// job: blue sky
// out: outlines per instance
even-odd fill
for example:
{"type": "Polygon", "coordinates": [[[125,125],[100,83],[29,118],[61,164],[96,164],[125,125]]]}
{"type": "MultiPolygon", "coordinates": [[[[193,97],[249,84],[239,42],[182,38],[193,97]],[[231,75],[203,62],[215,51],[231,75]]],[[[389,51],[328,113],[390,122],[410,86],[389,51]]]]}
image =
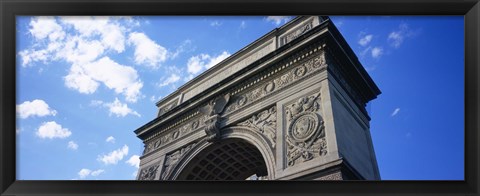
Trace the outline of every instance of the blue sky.
{"type": "MultiPolygon", "coordinates": [[[[53,17],[17,17],[17,180],[134,180],[138,167],[138,158],[143,150],[143,145],[132,131],[155,118],[157,112],[155,103],[186,82],[273,29],[282,25],[293,17],[53,17]]],[[[381,176],[385,180],[464,180],[464,27],[463,16],[420,17],[400,16],[333,16],[332,19],[383,93],[368,105],[371,118],[371,132],[381,176]]]]}

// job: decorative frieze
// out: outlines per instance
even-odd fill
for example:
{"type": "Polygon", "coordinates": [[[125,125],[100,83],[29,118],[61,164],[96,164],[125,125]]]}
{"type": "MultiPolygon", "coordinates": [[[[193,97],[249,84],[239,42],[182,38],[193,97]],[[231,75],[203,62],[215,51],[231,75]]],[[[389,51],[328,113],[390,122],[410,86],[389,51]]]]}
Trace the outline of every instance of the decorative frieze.
{"type": "Polygon", "coordinates": [[[326,67],[325,57],[322,50],[320,54],[312,55],[312,53],[317,52],[317,47],[309,52],[298,57],[285,64],[278,66],[270,72],[266,73],[255,81],[249,84],[232,93],[234,95],[231,104],[228,105],[225,113],[230,113],[236,110],[252,103],[272,93],[276,92],[297,81],[310,75],[316,71],[326,67]],[[293,68],[282,73],[284,74],[276,74],[290,66],[293,64],[297,65],[293,68]],[[255,85],[253,89],[244,93],[236,93],[254,85],[255,85]],[[266,80],[259,85],[254,84],[263,80],[266,80]],[[272,76],[269,80],[264,79],[270,78],[272,76]],[[306,60],[302,59],[306,58],[306,60]]]}
{"type": "Polygon", "coordinates": [[[200,128],[205,126],[206,116],[202,115],[201,115],[197,118],[193,119],[193,120],[188,122],[183,125],[179,126],[165,134],[155,139],[150,141],[147,143],[143,154],[145,154],[157,149],[170,143],[200,128]]]}
{"type": "Polygon", "coordinates": [[[161,179],[166,180],[166,179],[170,174],[175,166],[176,166],[178,162],[182,157],[184,155],[193,148],[196,144],[197,143],[192,143],[190,144],[185,146],[180,149],[175,151],[172,153],[166,155],[165,162],[163,166],[164,168],[162,172],[161,179]]]}
{"type": "Polygon", "coordinates": [[[285,138],[287,149],[287,160],[288,166],[292,166],[300,162],[304,162],[320,156],[326,155],[327,151],[324,129],[324,122],[319,113],[320,109],[320,93],[318,93],[313,95],[302,97],[292,103],[288,104],[285,108],[285,112],[287,127],[285,138]]]}
{"type": "Polygon", "coordinates": [[[156,165],[152,165],[146,168],[141,170],[140,173],[139,180],[154,180],[156,178],[156,174],[158,169],[160,165],[158,164],[154,164],[156,165]]]}
{"type": "Polygon", "coordinates": [[[238,123],[238,125],[243,126],[245,126],[251,128],[265,137],[269,142],[271,147],[275,149],[275,143],[276,143],[275,139],[276,135],[276,106],[274,106],[270,108],[250,117],[248,120],[238,123]]]}

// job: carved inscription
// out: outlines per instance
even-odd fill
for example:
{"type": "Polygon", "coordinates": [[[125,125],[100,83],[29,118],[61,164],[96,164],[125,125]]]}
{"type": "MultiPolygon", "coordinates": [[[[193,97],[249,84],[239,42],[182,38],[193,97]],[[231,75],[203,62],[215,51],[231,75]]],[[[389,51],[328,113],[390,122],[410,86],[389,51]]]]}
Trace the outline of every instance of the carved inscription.
{"type": "Polygon", "coordinates": [[[313,158],[326,155],[327,151],[324,129],[324,122],[319,113],[320,109],[320,105],[319,101],[320,93],[318,93],[313,95],[300,98],[292,103],[288,104],[285,108],[287,125],[287,131],[285,135],[285,139],[287,144],[287,160],[288,166],[292,166],[300,162],[304,162],[313,159],[313,158]]]}
{"type": "Polygon", "coordinates": [[[196,143],[192,143],[174,152],[167,155],[165,161],[164,165],[164,169],[162,172],[161,179],[166,180],[166,179],[178,162],[182,157],[184,155],[196,145],[196,143]]]}
{"type": "Polygon", "coordinates": [[[326,66],[325,61],[324,54],[323,52],[311,58],[298,65],[294,68],[281,75],[269,80],[262,85],[258,85],[257,87],[250,91],[242,94],[238,94],[234,96],[231,104],[226,107],[226,113],[230,113],[251,103],[257,100],[281,89],[292,83],[301,79],[311,74],[315,71],[325,67],[326,66]]]}
{"type": "Polygon", "coordinates": [[[148,168],[144,169],[142,169],[140,173],[139,180],[154,180],[156,176],[157,171],[160,165],[158,164],[150,166],[148,168]]]}
{"type": "Polygon", "coordinates": [[[145,154],[157,149],[178,139],[181,138],[186,135],[201,127],[204,127],[205,125],[206,116],[203,115],[175,129],[146,144],[146,146],[143,154],[145,154]]]}
{"type": "Polygon", "coordinates": [[[280,45],[282,46],[290,42],[295,39],[304,34],[313,28],[313,20],[310,20],[310,21],[303,25],[297,28],[291,32],[280,38],[280,45]]]}
{"type": "Polygon", "coordinates": [[[276,126],[276,107],[274,106],[269,109],[263,111],[253,116],[247,120],[240,123],[237,125],[249,127],[261,134],[268,140],[272,148],[275,148],[276,126]]]}

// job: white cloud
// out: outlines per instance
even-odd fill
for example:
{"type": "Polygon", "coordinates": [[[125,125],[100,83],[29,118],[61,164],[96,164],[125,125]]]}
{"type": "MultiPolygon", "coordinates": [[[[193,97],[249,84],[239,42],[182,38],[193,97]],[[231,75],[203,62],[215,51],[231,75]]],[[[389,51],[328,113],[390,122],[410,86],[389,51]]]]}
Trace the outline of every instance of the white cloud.
{"type": "Polygon", "coordinates": [[[24,67],[33,65],[32,62],[41,61],[44,63],[48,63],[47,62],[50,57],[48,51],[44,49],[40,50],[35,50],[31,49],[29,50],[24,50],[19,52],[19,54],[22,58],[22,64],[20,64],[24,67]]]}
{"type": "Polygon", "coordinates": [[[212,67],[223,60],[232,55],[225,51],[223,51],[220,55],[216,56],[211,56],[207,54],[201,54],[190,58],[187,63],[187,69],[190,74],[197,74],[202,71],[204,70],[212,67]]]}
{"type": "MultiPolygon", "coordinates": [[[[121,54],[125,49],[125,35],[129,30],[128,25],[135,26],[130,22],[125,22],[127,26],[121,25],[118,21],[123,17],[104,17],[68,16],[64,17],[33,17],[30,22],[29,31],[37,41],[31,48],[18,52],[22,59],[22,66],[30,66],[32,62],[41,61],[45,63],[49,60],[64,60],[73,64],[80,64],[88,63],[96,59],[108,51],[114,51],[121,54]],[[48,37],[50,39],[44,40],[48,37]]],[[[124,19],[128,21],[134,19],[124,19]]]]}
{"type": "Polygon", "coordinates": [[[105,170],[99,169],[100,170],[93,171],[91,172],[91,176],[97,176],[105,172],[105,170]]]}
{"type": "Polygon", "coordinates": [[[397,115],[399,113],[400,109],[401,108],[396,108],[392,113],[391,115],[392,117],[397,115]]]}
{"type": "Polygon", "coordinates": [[[101,81],[107,88],[112,89],[118,94],[123,94],[128,102],[136,102],[141,95],[140,89],[143,87],[143,83],[137,78],[139,77],[137,71],[131,67],[119,64],[107,57],[103,57],[97,61],[80,66],[76,65],[72,66],[68,75],[64,79],[67,87],[77,90],[81,93],[88,94],[95,92],[101,81]]]}
{"type": "Polygon", "coordinates": [[[157,85],[160,87],[166,86],[170,84],[174,83],[180,80],[180,76],[179,76],[176,74],[171,74],[171,75],[160,83],[157,85]]]}
{"type": "Polygon", "coordinates": [[[380,47],[375,47],[371,50],[371,54],[373,58],[379,58],[383,53],[383,49],[380,47]]]}
{"type": "Polygon", "coordinates": [[[106,140],[106,142],[115,143],[115,138],[113,136],[109,136],[106,140]]]}
{"type": "Polygon", "coordinates": [[[40,61],[46,63],[51,60],[63,60],[71,65],[69,73],[64,78],[65,85],[69,88],[74,89],[83,94],[90,94],[95,92],[101,84],[106,85],[109,89],[113,89],[117,94],[124,94],[128,102],[136,102],[141,95],[139,90],[143,87],[143,83],[139,80],[136,70],[128,66],[120,65],[106,56],[111,51],[118,53],[125,51],[126,35],[136,24],[132,18],[124,17],[86,17],[69,16],[65,17],[35,17],[31,19],[29,31],[38,41],[29,48],[18,53],[22,60],[22,67],[30,66],[33,62],[40,61]],[[119,21],[127,21],[122,23],[119,21]]]}
{"type": "Polygon", "coordinates": [[[276,25],[278,26],[279,25],[283,22],[284,23],[288,22],[291,18],[290,16],[269,16],[265,19],[268,21],[269,21],[273,22],[276,25]]]}
{"type": "Polygon", "coordinates": [[[135,115],[139,117],[140,117],[140,114],[128,107],[128,105],[120,102],[118,99],[119,98],[115,98],[114,102],[108,103],[106,103],[103,105],[109,108],[110,115],[114,114],[115,115],[118,117],[123,117],[129,114],[135,115]]]}
{"type": "Polygon", "coordinates": [[[133,177],[136,178],[138,173],[138,171],[134,171],[132,174],[133,177]]]}
{"type": "Polygon", "coordinates": [[[121,160],[128,154],[128,151],[129,149],[127,145],[125,145],[120,149],[118,149],[111,152],[107,155],[103,155],[99,156],[97,160],[107,165],[112,164],[116,164],[121,160]]]}
{"type": "Polygon", "coordinates": [[[99,106],[103,105],[103,101],[99,100],[91,100],[90,105],[91,106],[99,106]]]}
{"type": "Polygon", "coordinates": [[[145,64],[150,67],[155,69],[161,67],[160,63],[165,61],[167,57],[167,51],[164,47],[159,45],[152,40],[143,33],[134,32],[129,35],[128,43],[135,45],[135,50],[134,54],[135,58],[135,62],[138,64],[145,64]]]}
{"type": "Polygon", "coordinates": [[[411,30],[407,24],[405,23],[401,23],[398,28],[398,30],[394,31],[391,32],[388,37],[388,41],[391,43],[389,44],[395,48],[399,48],[401,46],[405,39],[406,38],[415,36],[418,32],[418,30],[411,30]]]}
{"type": "Polygon", "coordinates": [[[57,111],[50,108],[48,104],[44,101],[42,100],[36,99],[32,101],[26,101],[21,104],[16,106],[16,110],[17,114],[18,115],[23,119],[27,118],[31,116],[39,116],[39,117],[51,115],[54,116],[57,114],[57,111]]]}
{"type": "Polygon", "coordinates": [[[367,46],[371,41],[373,37],[373,35],[369,34],[367,35],[366,35],[359,40],[358,43],[359,44],[362,46],[367,46]]]}
{"type": "Polygon", "coordinates": [[[210,26],[215,27],[221,26],[223,24],[218,21],[212,21],[210,24],[210,26]]]}
{"type": "Polygon", "coordinates": [[[102,45],[106,48],[111,49],[119,53],[124,51],[125,47],[125,34],[126,28],[114,21],[119,18],[112,17],[98,16],[90,16],[86,17],[84,16],[80,17],[76,16],[67,16],[65,17],[61,17],[61,21],[65,24],[71,25],[79,33],[80,37],[85,38],[91,38],[95,36],[100,36],[100,41],[102,45]]]}
{"type": "Polygon", "coordinates": [[[140,157],[137,155],[132,155],[130,159],[125,162],[128,163],[128,164],[137,168],[139,168],[140,161],[140,157]]]}
{"type": "Polygon", "coordinates": [[[169,54],[169,58],[174,59],[177,57],[182,53],[186,51],[189,51],[195,49],[190,45],[192,45],[192,41],[188,39],[186,40],[184,40],[177,48],[175,52],[169,54]]]}
{"type": "Polygon", "coordinates": [[[92,171],[88,169],[84,169],[86,168],[82,169],[78,172],[78,174],[80,179],[83,179],[90,175],[90,174],[92,171]]]}
{"type": "Polygon", "coordinates": [[[63,30],[62,26],[61,26],[57,23],[55,18],[50,16],[42,16],[40,17],[33,17],[29,24],[30,27],[29,32],[37,39],[44,39],[48,37],[50,41],[54,41],[65,38],[65,33],[63,30]]]}
{"type": "Polygon", "coordinates": [[[388,37],[388,39],[391,43],[392,46],[396,48],[400,47],[400,46],[403,42],[404,37],[403,36],[401,33],[402,32],[391,32],[388,37]]]}
{"type": "Polygon", "coordinates": [[[150,97],[150,101],[152,102],[156,102],[163,97],[161,96],[155,97],[157,96],[153,95],[150,97]]]}
{"type": "Polygon", "coordinates": [[[78,174],[80,179],[84,179],[89,176],[91,175],[92,176],[97,176],[105,172],[106,171],[101,169],[93,171],[89,169],[84,169],[86,168],[82,169],[78,172],[78,174]]]}
{"type": "Polygon", "coordinates": [[[37,136],[43,139],[43,138],[47,138],[51,139],[56,138],[64,138],[68,137],[73,133],[66,128],[62,128],[62,126],[58,124],[54,121],[49,121],[51,122],[44,122],[38,129],[36,133],[37,136]]]}
{"type": "Polygon", "coordinates": [[[69,141],[68,144],[68,148],[73,150],[77,150],[78,148],[78,144],[73,141],[69,141]]]}

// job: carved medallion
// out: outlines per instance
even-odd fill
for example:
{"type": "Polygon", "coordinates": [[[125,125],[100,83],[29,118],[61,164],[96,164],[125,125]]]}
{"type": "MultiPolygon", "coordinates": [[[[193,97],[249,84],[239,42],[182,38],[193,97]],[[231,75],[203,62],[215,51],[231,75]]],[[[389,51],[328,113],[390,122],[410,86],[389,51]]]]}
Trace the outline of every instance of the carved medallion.
{"type": "Polygon", "coordinates": [[[192,122],[192,129],[194,129],[198,128],[199,124],[199,121],[195,120],[197,121],[192,122]]]}
{"type": "Polygon", "coordinates": [[[304,74],[305,76],[306,71],[306,67],[302,65],[303,66],[299,66],[295,71],[295,75],[299,77],[303,76],[304,74]]]}
{"type": "Polygon", "coordinates": [[[246,104],[245,103],[247,102],[247,97],[245,96],[240,96],[237,101],[238,106],[242,106],[246,104]]]}
{"type": "Polygon", "coordinates": [[[319,133],[316,131],[319,125],[320,121],[320,119],[318,115],[312,112],[308,112],[294,118],[289,128],[289,134],[292,138],[294,140],[298,142],[304,142],[309,139],[316,133],[319,133]]]}
{"type": "Polygon", "coordinates": [[[269,93],[273,91],[275,88],[275,84],[272,82],[268,82],[265,86],[264,88],[265,92],[269,93]]]}
{"type": "Polygon", "coordinates": [[[287,145],[287,160],[288,166],[292,166],[297,163],[307,161],[317,157],[326,155],[327,151],[324,129],[324,122],[322,118],[318,113],[320,109],[319,99],[320,93],[317,94],[300,98],[293,103],[286,106],[286,114],[288,127],[285,137],[287,145]]]}

